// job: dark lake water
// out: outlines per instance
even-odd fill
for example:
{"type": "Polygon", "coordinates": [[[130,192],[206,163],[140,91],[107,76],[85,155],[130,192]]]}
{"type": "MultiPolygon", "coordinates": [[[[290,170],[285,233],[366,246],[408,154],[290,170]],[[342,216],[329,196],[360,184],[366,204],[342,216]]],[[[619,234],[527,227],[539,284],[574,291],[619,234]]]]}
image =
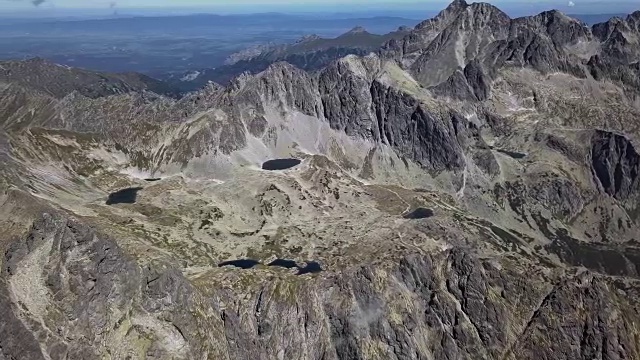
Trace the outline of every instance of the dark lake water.
{"type": "Polygon", "coordinates": [[[218,265],[220,267],[228,266],[232,266],[237,267],[243,269],[250,269],[260,264],[261,263],[257,261],[252,259],[241,259],[237,260],[232,260],[223,262],[218,265]]]}
{"type": "Polygon", "coordinates": [[[297,275],[302,275],[310,273],[318,273],[322,271],[324,271],[323,270],[320,264],[314,261],[310,261],[312,262],[307,262],[306,266],[302,268],[299,268],[297,275]]]}
{"type": "MultiPolygon", "coordinates": [[[[267,266],[274,267],[279,267],[289,269],[297,269],[298,271],[295,275],[302,275],[310,273],[318,273],[324,270],[318,262],[313,261],[307,262],[304,267],[299,266],[295,261],[287,259],[276,259],[268,264],[267,266]]],[[[229,266],[233,266],[242,269],[250,269],[262,263],[258,261],[253,259],[239,259],[237,260],[232,260],[223,262],[218,265],[220,267],[229,266]]]]}
{"type": "Polygon", "coordinates": [[[150,182],[155,182],[161,180],[161,178],[146,178],[145,181],[150,182]]]}
{"type": "Polygon", "coordinates": [[[136,187],[134,188],[129,188],[123,189],[113,193],[109,194],[108,198],[106,202],[107,205],[111,205],[123,203],[132,204],[136,202],[137,192],[143,189],[142,187],[136,187]]]}
{"type": "Polygon", "coordinates": [[[299,268],[296,262],[292,260],[282,259],[277,259],[268,264],[268,266],[274,266],[281,267],[289,269],[295,268],[299,268]]]}
{"type": "Polygon", "coordinates": [[[266,161],[262,165],[262,170],[283,170],[291,168],[300,164],[302,160],[290,158],[285,158],[283,159],[275,159],[266,161]]]}
{"type": "Polygon", "coordinates": [[[420,207],[422,208],[417,208],[409,213],[402,216],[406,219],[420,219],[429,218],[433,216],[434,214],[433,210],[426,208],[424,208],[420,207]]]}

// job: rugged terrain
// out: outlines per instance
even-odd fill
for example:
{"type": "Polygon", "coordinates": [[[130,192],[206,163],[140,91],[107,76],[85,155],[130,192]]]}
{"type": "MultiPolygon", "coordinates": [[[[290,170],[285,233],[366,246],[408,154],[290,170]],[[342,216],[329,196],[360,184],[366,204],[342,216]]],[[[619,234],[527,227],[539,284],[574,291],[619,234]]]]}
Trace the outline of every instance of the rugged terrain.
{"type": "Polygon", "coordinates": [[[303,70],[314,71],[322,68],[334,61],[348,55],[356,55],[363,56],[377,50],[388,41],[401,38],[409,32],[410,28],[403,26],[392,32],[382,35],[369,33],[365,28],[358,26],[335,38],[323,38],[317,35],[308,35],[291,44],[267,44],[247,49],[231,55],[223,66],[211,69],[202,69],[198,71],[191,71],[177,81],[171,81],[175,86],[185,90],[193,90],[198,89],[210,82],[225,84],[243,73],[256,74],[267,69],[271,65],[278,62],[287,62],[303,70]]]}
{"type": "MultiPolygon", "coordinates": [[[[0,359],[256,359],[640,359],[640,215],[639,94],[640,12],[589,27],[556,11],[513,20],[492,5],[456,1],[438,15],[366,56],[349,55],[310,73],[282,61],[255,75],[241,75],[225,87],[212,84],[177,100],[117,76],[96,84],[94,75],[45,77],[58,66],[38,60],[37,79],[5,75],[0,78],[0,242],[4,255],[0,285],[0,359]],[[289,158],[295,166],[280,170],[263,170],[265,161],[289,158]]],[[[29,68],[33,61],[13,66],[29,68]]]]}

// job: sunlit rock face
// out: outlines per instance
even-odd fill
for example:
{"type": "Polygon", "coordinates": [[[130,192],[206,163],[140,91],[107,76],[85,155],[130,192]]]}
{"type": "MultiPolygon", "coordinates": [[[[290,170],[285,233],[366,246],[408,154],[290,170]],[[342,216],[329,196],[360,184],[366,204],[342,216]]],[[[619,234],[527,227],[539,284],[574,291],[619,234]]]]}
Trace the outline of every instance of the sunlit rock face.
{"type": "Polygon", "coordinates": [[[42,60],[0,63],[0,247],[3,252],[0,291],[0,359],[431,359],[552,359],[640,359],[639,330],[638,133],[638,15],[588,27],[556,11],[514,20],[493,6],[455,1],[443,12],[365,56],[349,55],[309,72],[279,61],[258,74],[236,77],[227,88],[213,84],[179,98],[145,77],[101,74],[61,67],[42,60]]]}

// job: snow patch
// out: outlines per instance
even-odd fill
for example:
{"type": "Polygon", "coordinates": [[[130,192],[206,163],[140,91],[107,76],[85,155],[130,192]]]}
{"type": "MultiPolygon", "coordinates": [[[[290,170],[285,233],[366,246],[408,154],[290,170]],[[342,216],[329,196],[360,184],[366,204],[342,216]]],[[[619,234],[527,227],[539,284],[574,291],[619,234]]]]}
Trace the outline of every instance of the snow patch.
{"type": "Polygon", "coordinates": [[[367,78],[368,72],[362,62],[361,58],[357,56],[353,55],[348,55],[339,61],[348,66],[353,73],[359,77],[363,78],[367,78]]]}
{"type": "Polygon", "coordinates": [[[201,74],[201,72],[199,71],[194,71],[186,74],[179,80],[187,82],[193,81],[198,78],[201,74]]]}
{"type": "Polygon", "coordinates": [[[125,168],[121,170],[120,171],[121,174],[126,175],[133,178],[143,180],[153,178],[157,178],[159,177],[155,175],[148,171],[143,171],[139,169],[130,167],[129,168],[125,168]]]}
{"type": "Polygon", "coordinates": [[[161,321],[149,315],[138,316],[132,317],[131,321],[132,325],[142,326],[153,333],[159,344],[168,352],[172,354],[186,356],[188,353],[189,347],[184,337],[178,328],[170,323],[161,321]]]}
{"type": "Polygon", "coordinates": [[[461,34],[456,41],[455,48],[455,52],[456,60],[458,64],[459,67],[463,68],[465,67],[466,59],[465,52],[466,54],[466,45],[467,41],[466,36],[467,35],[461,34]]]}
{"type": "Polygon", "coordinates": [[[510,92],[509,91],[506,95],[505,104],[507,110],[511,112],[533,111],[535,111],[535,108],[529,108],[522,106],[521,102],[517,96],[510,92]]]}
{"type": "Polygon", "coordinates": [[[104,162],[112,166],[122,166],[126,165],[129,161],[128,156],[121,151],[107,151],[106,149],[99,147],[93,148],[87,153],[87,158],[94,160],[99,160],[104,162]]]}
{"type": "Polygon", "coordinates": [[[73,68],[69,66],[65,65],[59,64],[56,63],[55,66],[68,70],[72,70],[73,68]]]}

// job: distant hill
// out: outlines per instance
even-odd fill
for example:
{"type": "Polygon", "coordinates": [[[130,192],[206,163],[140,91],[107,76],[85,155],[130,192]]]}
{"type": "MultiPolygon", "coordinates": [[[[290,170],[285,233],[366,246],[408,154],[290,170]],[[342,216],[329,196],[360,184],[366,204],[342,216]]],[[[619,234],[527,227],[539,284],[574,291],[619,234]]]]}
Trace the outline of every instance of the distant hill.
{"type": "Polygon", "coordinates": [[[179,91],[166,83],[138,73],[128,73],[114,74],[102,73],[56,64],[40,58],[34,58],[26,61],[8,61],[0,62],[0,83],[10,83],[34,90],[58,98],[62,98],[75,91],[89,98],[97,98],[110,95],[145,90],[172,97],[179,97],[179,91]]]}
{"type": "Polygon", "coordinates": [[[607,22],[610,19],[616,17],[624,18],[629,14],[621,13],[616,13],[612,14],[569,14],[568,16],[578,19],[591,26],[595,24],[607,22]]]}
{"type": "MultiPolygon", "coordinates": [[[[343,34],[334,38],[325,38],[315,35],[308,35],[291,44],[279,44],[269,43],[253,46],[229,56],[224,66],[194,70],[174,77],[169,81],[175,86],[185,91],[191,91],[200,88],[209,82],[226,83],[243,72],[254,74],[264,70],[270,65],[276,62],[284,61],[306,70],[315,70],[325,66],[332,61],[351,54],[358,55],[364,55],[375,50],[392,39],[400,39],[413,29],[406,27],[401,27],[397,30],[384,35],[372,34],[362,27],[358,26],[343,34]]],[[[590,26],[605,22],[614,17],[625,18],[627,14],[614,14],[597,14],[569,15],[590,26]]]]}
{"type": "Polygon", "coordinates": [[[254,74],[264,70],[270,65],[276,62],[284,61],[304,70],[315,70],[325,66],[334,60],[351,54],[364,55],[377,50],[385,43],[394,39],[401,39],[412,30],[408,27],[401,27],[395,31],[382,35],[369,33],[365,28],[358,26],[335,38],[323,38],[316,35],[306,36],[294,43],[288,44],[267,46],[238,53],[231,56],[226,65],[213,69],[204,69],[188,73],[172,82],[175,86],[180,88],[184,91],[190,91],[202,87],[210,81],[223,84],[246,71],[254,74]]]}
{"type": "Polygon", "coordinates": [[[177,76],[193,70],[221,67],[230,55],[245,49],[268,43],[283,44],[291,43],[308,34],[317,34],[324,38],[333,38],[360,24],[373,34],[385,34],[405,25],[413,26],[420,20],[387,16],[351,17],[316,14],[280,14],[276,13],[233,15],[202,14],[163,16],[116,17],[96,19],[5,19],[0,10],[0,60],[23,59],[42,57],[56,63],[100,71],[111,72],[135,71],[155,77],[177,76]]]}

